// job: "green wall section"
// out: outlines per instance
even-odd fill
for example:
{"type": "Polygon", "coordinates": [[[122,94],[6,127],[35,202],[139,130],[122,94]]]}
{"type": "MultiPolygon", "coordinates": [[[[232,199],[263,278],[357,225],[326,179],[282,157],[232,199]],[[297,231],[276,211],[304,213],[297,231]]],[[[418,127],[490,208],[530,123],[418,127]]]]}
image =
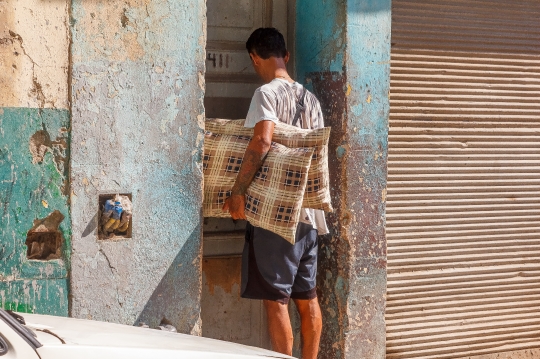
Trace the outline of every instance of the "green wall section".
{"type": "Polygon", "coordinates": [[[18,280],[6,282],[0,282],[0,292],[2,303],[2,307],[7,310],[12,310],[20,312],[45,314],[59,316],[68,316],[68,281],[66,277],[61,279],[40,279],[18,280]]]}
{"type": "Polygon", "coordinates": [[[68,316],[68,274],[71,233],[71,223],[69,209],[69,152],[70,118],[68,110],[25,108],[0,108],[0,300],[3,308],[27,312],[68,316]],[[35,219],[43,219],[57,209],[65,216],[59,227],[64,239],[62,259],[45,261],[28,260],[26,255],[27,249],[25,244],[27,233],[32,227],[35,219]],[[41,161],[33,156],[30,150],[30,142],[33,135],[40,131],[45,134],[41,149],[45,153],[41,161]]]}

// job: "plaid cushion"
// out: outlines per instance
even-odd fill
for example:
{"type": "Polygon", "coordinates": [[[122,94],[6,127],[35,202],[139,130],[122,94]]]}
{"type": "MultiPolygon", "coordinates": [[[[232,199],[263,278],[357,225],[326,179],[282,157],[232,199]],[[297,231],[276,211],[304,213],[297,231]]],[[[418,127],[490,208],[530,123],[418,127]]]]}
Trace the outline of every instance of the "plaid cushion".
{"type": "MultiPolygon", "coordinates": [[[[278,123],[275,127],[272,140],[287,147],[293,148],[302,147],[310,147],[314,148],[313,159],[309,170],[307,186],[303,201],[302,207],[306,208],[321,209],[328,212],[333,212],[329,188],[328,155],[328,145],[330,133],[330,127],[311,130],[303,129],[283,123],[278,123]]],[[[205,122],[206,130],[218,134],[253,136],[253,129],[244,127],[244,120],[209,119],[205,122]]]]}
{"type": "MultiPolygon", "coordinates": [[[[313,153],[313,148],[289,148],[273,142],[270,150],[261,168],[256,175],[246,193],[246,202],[245,211],[246,217],[252,225],[269,230],[281,236],[290,242],[294,244],[296,229],[298,224],[303,197],[308,179],[307,175],[313,153]]],[[[251,137],[242,135],[226,135],[216,134],[206,131],[205,138],[203,163],[204,177],[204,190],[203,215],[207,217],[230,217],[230,213],[222,211],[222,207],[226,198],[231,195],[231,190],[241,166],[243,157],[251,137]]]]}

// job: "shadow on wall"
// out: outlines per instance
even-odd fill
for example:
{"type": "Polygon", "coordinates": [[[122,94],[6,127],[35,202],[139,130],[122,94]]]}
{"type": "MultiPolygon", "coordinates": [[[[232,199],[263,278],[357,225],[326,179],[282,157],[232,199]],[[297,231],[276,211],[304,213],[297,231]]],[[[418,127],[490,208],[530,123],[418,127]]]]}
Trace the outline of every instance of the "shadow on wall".
{"type": "Polygon", "coordinates": [[[200,293],[199,280],[188,280],[194,278],[200,278],[202,252],[200,239],[202,235],[201,227],[197,226],[191,234],[157,286],[134,324],[146,323],[151,328],[156,328],[163,323],[172,325],[177,328],[178,332],[200,335],[201,331],[200,318],[200,293]],[[198,292],[197,296],[192,295],[198,292]]]}

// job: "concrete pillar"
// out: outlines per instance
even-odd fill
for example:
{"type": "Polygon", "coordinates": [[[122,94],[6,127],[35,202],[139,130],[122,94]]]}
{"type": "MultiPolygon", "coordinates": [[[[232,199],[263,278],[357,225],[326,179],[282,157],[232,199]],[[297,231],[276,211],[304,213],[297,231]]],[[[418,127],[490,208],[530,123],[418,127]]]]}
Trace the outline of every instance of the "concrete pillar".
{"type": "Polygon", "coordinates": [[[321,0],[297,0],[296,68],[299,80],[311,87],[323,106],[326,125],[332,127],[330,150],[330,170],[335,213],[327,216],[331,226],[331,234],[321,239],[318,282],[324,325],[320,358],[376,359],[385,357],[385,334],[386,258],[385,211],[389,98],[391,0],[326,1],[321,0]]]}
{"type": "Polygon", "coordinates": [[[179,332],[199,334],[200,330],[201,256],[202,149],[203,143],[204,111],[203,107],[206,30],[206,9],[204,0],[176,1],[154,0],[96,1],[73,0],[71,12],[72,45],[71,50],[72,68],[71,91],[73,140],[72,147],[71,180],[72,185],[71,206],[73,217],[73,249],[71,282],[72,316],[134,325],[142,321],[154,327],[165,321],[177,327],[179,332]],[[133,197],[132,238],[114,239],[98,239],[98,196],[123,192],[133,197]]]}
{"type": "Polygon", "coordinates": [[[3,308],[26,312],[59,315],[68,315],[68,279],[71,227],[68,201],[69,197],[68,168],[69,158],[68,63],[69,34],[67,25],[68,15],[68,3],[46,0],[0,0],[0,304],[3,308]],[[32,247],[34,251],[29,255],[28,247],[32,247]]]}

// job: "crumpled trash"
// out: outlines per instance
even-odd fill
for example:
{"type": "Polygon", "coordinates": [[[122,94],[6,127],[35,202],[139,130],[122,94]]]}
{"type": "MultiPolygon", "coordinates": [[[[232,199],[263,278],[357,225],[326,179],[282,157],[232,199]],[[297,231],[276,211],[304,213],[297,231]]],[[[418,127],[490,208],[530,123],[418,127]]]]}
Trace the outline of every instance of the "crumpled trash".
{"type": "Polygon", "coordinates": [[[156,328],[156,329],[161,330],[177,333],[177,329],[173,326],[169,324],[165,324],[167,325],[161,325],[156,328]]]}
{"type": "Polygon", "coordinates": [[[120,223],[118,228],[118,232],[124,232],[128,230],[130,220],[132,216],[132,204],[128,197],[126,196],[120,196],[120,200],[123,210],[122,215],[121,213],[120,223]]]}
{"type": "Polygon", "coordinates": [[[163,317],[158,327],[155,328],[155,329],[167,331],[176,333],[177,331],[176,327],[174,327],[170,321],[163,317]]]}
{"type": "Polygon", "coordinates": [[[128,196],[116,194],[114,199],[110,199],[105,202],[102,213],[101,220],[103,232],[105,235],[110,236],[114,234],[120,234],[127,231],[132,214],[132,204],[128,196]]]}

